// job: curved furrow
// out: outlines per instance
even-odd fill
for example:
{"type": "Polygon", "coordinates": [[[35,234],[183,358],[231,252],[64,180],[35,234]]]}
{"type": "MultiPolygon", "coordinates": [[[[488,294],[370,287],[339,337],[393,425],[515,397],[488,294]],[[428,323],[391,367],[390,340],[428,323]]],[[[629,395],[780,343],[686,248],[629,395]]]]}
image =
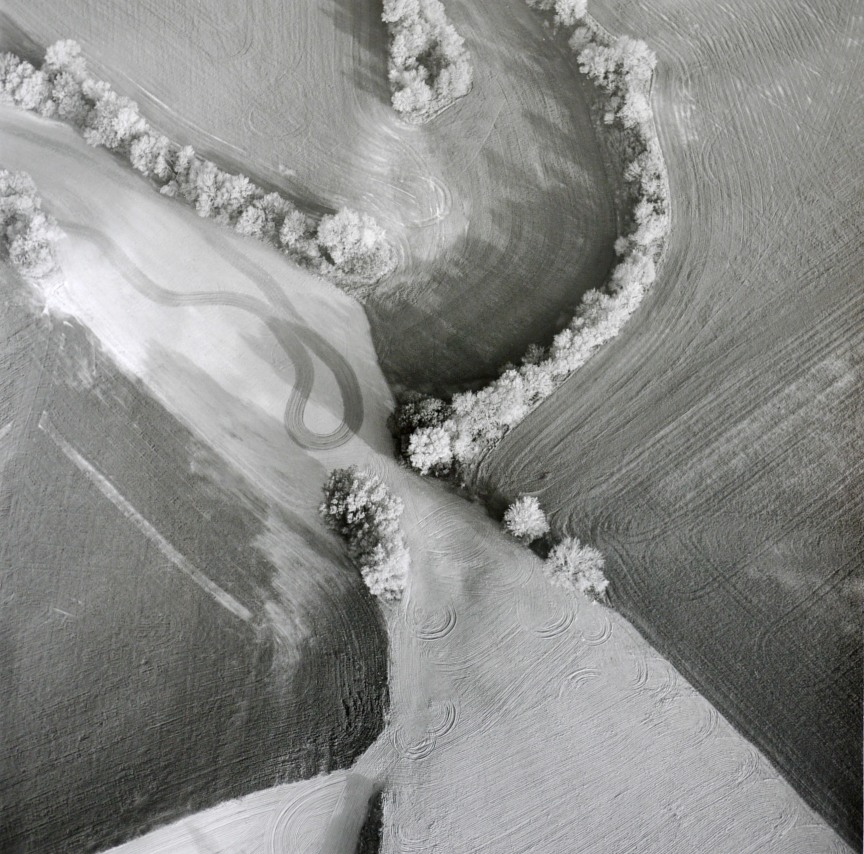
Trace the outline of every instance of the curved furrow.
{"type": "Polygon", "coordinates": [[[420,761],[429,757],[436,747],[436,739],[434,734],[427,732],[417,741],[407,744],[399,726],[393,725],[390,732],[391,742],[398,756],[413,762],[420,761]]]}
{"type": "Polygon", "coordinates": [[[447,735],[453,730],[457,723],[459,718],[459,713],[457,704],[453,700],[448,700],[440,704],[440,720],[436,721],[429,729],[429,734],[436,742],[447,735]]]}
{"type": "Polygon", "coordinates": [[[447,602],[441,611],[437,613],[427,611],[420,606],[412,604],[407,611],[405,616],[408,623],[409,629],[415,638],[426,641],[440,640],[448,636],[457,625],[457,611],[451,602],[447,602]]]}
{"type": "Polygon", "coordinates": [[[595,633],[587,634],[583,630],[582,635],[582,639],[585,644],[589,646],[599,646],[604,644],[612,637],[613,631],[613,624],[608,615],[603,614],[602,619],[602,624],[599,631],[595,633]]]}
{"type": "MultiPolygon", "coordinates": [[[[522,627],[540,637],[547,638],[553,638],[566,632],[574,623],[578,601],[576,597],[567,595],[560,595],[551,599],[553,609],[558,613],[547,617],[549,600],[544,597],[543,608],[528,607],[522,599],[518,599],[516,607],[517,619],[522,627]]],[[[535,603],[532,599],[532,605],[541,603],[535,603]]]]}
{"type": "Polygon", "coordinates": [[[328,777],[315,779],[308,788],[304,788],[302,792],[281,809],[272,822],[267,834],[268,854],[284,854],[288,852],[295,854],[317,854],[317,833],[307,833],[304,826],[311,825],[316,831],[321,826],[314,819],[330,815],[338,799],[344,785],[344,776],[340,774],[333,774],[328,777]]]}
{"type": "Polygon", "coordinates": [[[591,667],[585,667],[577,670],[565,676],[566,687],[572,688],[576,688],[585,682],[602,675],[601,671],[597,668],[591,667]]]}

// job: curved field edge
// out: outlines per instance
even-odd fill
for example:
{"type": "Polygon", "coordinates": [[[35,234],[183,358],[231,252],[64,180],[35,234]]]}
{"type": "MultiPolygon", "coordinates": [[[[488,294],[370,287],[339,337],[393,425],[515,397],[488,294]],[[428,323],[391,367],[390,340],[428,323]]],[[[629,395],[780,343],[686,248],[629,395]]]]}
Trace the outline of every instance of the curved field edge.
{"type": "Polygon", "coordinates": [[[650,2],[598,3],[595,12],[612,30],[648,33],[662,60],[654,87],[654,106],[668,164],[675,217],[659,285],[622,335],[507,436],[481,465],[474,482],[500,506],[529,491],[549,510],[555,532],[584,536],[606,553],[616,604],[771,761],[811,804],[856,846],[861,839],[861,633],[864,494],[861,375],[864,356],[860,225],[862,218],[860,51],[864,21],[848,2],[827,3],[816,16],[807,3],[735,3],[719,18],[712,7],[650,2]]]}
{"type": "Polygon", "coordinates": [[[615,39],[587,15],[572,36],[571,47],[579,51],[580,67],[605,93],[609,103],[604,120],[621,139],[620,149],[627,153],[628,163],[624,171],[632,208],[625,219],[630,230],[616,242],[616,251],[621,258],[609,277],[605,290],[587,291],[570,325],[556,336],[548,350],[536,345],[529,350],[520,367],[509,367],[496,381],[476,392],[457,393],[448,406],[436,406],[432,420],[401,415],[405,459],[421,473],[450,474],[455,466],[465,476],[506,435],[591,358],[604,345],[615,338],[638,307],[654,281],[664,253],[671,219],[668,179],[650,101],[656,58],[644,43],[624,36],[615,39]]]}

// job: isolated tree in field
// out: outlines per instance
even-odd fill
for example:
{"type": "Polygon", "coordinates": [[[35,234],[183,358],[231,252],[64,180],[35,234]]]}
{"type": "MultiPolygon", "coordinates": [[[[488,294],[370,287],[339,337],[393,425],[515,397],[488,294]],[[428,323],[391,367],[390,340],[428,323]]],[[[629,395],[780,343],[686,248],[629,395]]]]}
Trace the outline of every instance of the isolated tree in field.
{"type": "Polygon", "coordinates": [[[599,598],[604,595],[608,587],[608,581],[603,572],[605,561],[601,552],[593,547],[582,544],[576,537],[566,537],[563,541],[555,546],[550,552],[544,566],[546,573],[552,582],[558,585],[575,589],[584,594],[599,598]]]}
{"type": "Polygon", "coordinates": [[[410,558],[400,523],[403,507],[402,501],[393,495],[378,476],[354,467],[333,470],[324,487],[324,500],[319,510],[327,525],[346,539],[350,555],[360,570],[364,581],[373,594],[389,600],[399,599],[405,587],[406,574],[410,566],[410,558]]]}
{"type": "Polygon", "coordinates": [[[535,496],[524,496],[519,498],[510,505],[504,515],[504,527],[509,533],[526,542],[531,542],[543,536],[549,532],[549,524],[545,514],[535,496]]]}

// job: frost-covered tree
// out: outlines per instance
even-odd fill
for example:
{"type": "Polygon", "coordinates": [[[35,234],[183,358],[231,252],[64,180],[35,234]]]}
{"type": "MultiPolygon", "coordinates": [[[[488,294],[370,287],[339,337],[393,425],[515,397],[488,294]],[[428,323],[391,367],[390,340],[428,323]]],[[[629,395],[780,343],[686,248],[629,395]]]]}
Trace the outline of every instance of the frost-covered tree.
{"type": "Polygon", "coordinates": [[[118,95],[107,84],[100,81],[86,81],[82,89],[84,96],[95,103],[93,109],[88,112],[84,127],[84,138],[90,145],[97,146],[101,145],[112,151],[127,152],[134,139],[146,133],[148,129],[146,122],[139,114],[137,104],[127,97],[118,95]]]}
{"type": "Polygon", "coordinates": [[[418,429],[409,437],[405,454],[412,467],[422,474],[430,474],[443,475],[450,471],[454,455],[451,436],[449,432],[441,426],[437,425],[418,429]]]}
{"type": "Polygon", "coordinates": [[[56,267],[52,246],[60,234],[55,220],[41,209],[41,201],[31,177],[23,172],[11,172],[3,170],[0,174],[0,257],[4,257],[25,276],[36,278],[46,275],[56,267]]]}
{"type": "Polygon", "coordinates": [[[174,175],[173,166],[178,149],[168,138],[163,135],[147,132],[135,139],[130,145],[130,161],[133,167],[147,177],[152,177],[161,182],[166,182],[174,175]]]}
{"type": "Polygon", "coordinates": [[[534,496],[522,496],[512,503],[505,512],[503,521],[505,529],[514,536],[526,542],[531,542],[542,537],[549,532],[549,525],[546,515],[540,506],[538,499],[534,496]]]}
{"type": "Polygon", "coordinates": [[[338,269],[346,273],[372,277],[382,275],[392,267],[392,251],[385,238],[385,232],[372,217],[344,207],[335,214],[326,216],[320,222],[317,233],[317,241],[320,249],[338,269]]]}
{"type": "Polygon", "coordinates": [[[401,500],[393,495],[376,474],[353,467],[333,470],[324,487],[324,500],[318,508],[326,524],[346,539],[349,554],[360,570],[364,581],[373,594],[387,600],[399,600],[405,588],[407,571],[410,567],[410,557],[400,523],[403,507],[401,500]]]}
{"type": "Polygon", "coordinates": [[[388,421],[389,428],[398,441],[400,454],[404,457],[408,456],[408,447],[410,438],[417,430],[438,426],[445,422],[452,412],[452,407],[444,401],[432,396],[414,392],[409,392],[399,395],[396,410],[388,421]]]}
{"type": "MultiPolygon", "coordinates": [[[[131,165],[169,197],[180,197],[193,205],[201,216],[212,218],[242,234],[263,240],[285,252],[294,260],[321,273],[334,274],[344,283],[375,282],[393,268],[396,257],[383,229],[370,216],[345,208],[331,216],[324,216],[319,226],[278,193],[267,193],[243,175],[230,173],[198,155],[191,146],[180,147],[151,128],[141,115],[135,102],[114,92],[109,84],[89,76],[79,45],[68,39],[49,46],[41,70],[10,53],[0,53],[0,102],[11,103],[47,117],[58,117],[79,127],[88,143],[128,156],[131,165]]],[[[36,246],[21,239],[15,246],[36,246]]]]}
{"type": "Polygon", "coordinates": [[[566,537],[563,541],[552,548],[544,564],[546,573],[552,582],[558,585],[575,589],[584,594],[599,598],[604,595],[608,587],[608,582],[603,571],[605,564],[605,560],[601,552],[592,546],[582,544],[576,537],[566,537]]]}
{"type": "Polygon", "coordinates": [[[527,0],[529,6],[544,11],[554,11],[554,23],[558,26],[573,26],[587,14],[587,0],[527,0]]]}

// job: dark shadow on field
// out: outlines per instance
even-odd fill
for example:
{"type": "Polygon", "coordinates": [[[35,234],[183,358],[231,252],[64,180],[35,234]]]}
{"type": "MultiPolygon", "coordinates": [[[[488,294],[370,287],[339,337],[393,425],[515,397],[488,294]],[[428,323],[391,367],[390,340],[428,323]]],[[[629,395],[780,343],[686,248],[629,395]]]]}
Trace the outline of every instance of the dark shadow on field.
{"type": "Polygon", "coordinates": [[[379,791],[370,799],[365,820],[361,829],[354,854],[380,854],[382,841],[383,815],[383,805],[384,795],[383,791],[379,791]]]}
{"type": "MultiPolygon", "coordinates": [[[[546,346],[571,319],[585,291],[602,283],[615,260],[611,243],[586,247],[573,266],[579,268],[569,275],[570,255],[557,247],[541,244],[517,255],[506,252],[507,235],[491,240],[482,236],[496,226],[490,225],[490,230],[469,228],[437,262],[427,278],[390,284],[375,291],[365,303],[377,352],[388,381],[396,387],[441,394],[479,386],[498,376],[506,363],[518,363],[531,343],[546,346]],[[475,258],[484,258],[481,275],[472,265],[475,258]]],[[[513,170],[514,194],[483,215],[488,221],[517,229],[537,215],[536,205],[521,200],[519,190],[529,178],[513,170]]]]}
{"type": "Polygon", "coordinates": [[[45,48],[30,37],[28,33],[22,28],[17,23],[8,13],[0,10],[0,52],[12,52],[25,59],[35,66],[40,66],[44,57],[45,48]]]}
{"type": "Polygon", "coordinates": [[[359,89],[390,109],[391,107],[387,65],[388,47],[388,36],[385,23],[381,20],[382,6],[381,0],[330,0],[329,6],[325,11],[337,29],[351,37],[355,47],[353,68],[350,76],[343,74],[344,83],[346,87],[359,89]]]}
{"type": "Polygon", "coordinates": [[[0,429],[12,424],[0,440],[0,560],[3,596],[0,644],[3,692],[3,819],[0,849],[55,852],[100,850],[183,815],[262,788],[350,765],[381,731],[386,700],[386,637],[378,609],[332,536],[305,523],[292,508],[268,508],[252,487],[108,361],[82,326],[50,320],[29,307],[13,277],[7,276],[0,327],[3,354],[0,376],[0,429]],[[167,553],[84,473],[81,459],[94,468],[165,541],[250,613],[248,622],[229,612],[176,566],[167,553]],[[47,421],[81,458],[77,460],[38,424],[47,421]]]}

